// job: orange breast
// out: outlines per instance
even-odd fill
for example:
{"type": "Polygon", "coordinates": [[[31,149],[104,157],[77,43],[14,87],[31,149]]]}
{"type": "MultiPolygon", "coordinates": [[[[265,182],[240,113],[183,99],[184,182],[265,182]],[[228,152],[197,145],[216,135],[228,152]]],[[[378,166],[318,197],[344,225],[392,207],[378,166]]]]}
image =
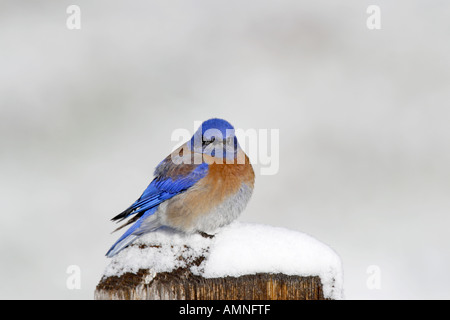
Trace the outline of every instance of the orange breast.
{"type": "Polygon", "coordinates": [[[218,205],[229,197],[237,193],[241,187],[242,183],[244,183],[253,190],[255,174],[247,156],[245,154],[245,164],[220,164],[214,163],[210,164],[207,176],[187,191],[169,200],[166,210],[167,223],[175,228],[188,229],[188,225],[192,225],[202,215],[208,214],[218,205]]]}

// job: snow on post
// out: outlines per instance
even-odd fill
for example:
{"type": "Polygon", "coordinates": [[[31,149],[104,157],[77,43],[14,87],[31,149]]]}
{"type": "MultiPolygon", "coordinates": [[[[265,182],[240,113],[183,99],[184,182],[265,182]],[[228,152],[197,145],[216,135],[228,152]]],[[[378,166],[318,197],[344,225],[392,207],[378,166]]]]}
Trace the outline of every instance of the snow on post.
{"type": "Polygon", "coordinates": [[[286,300],[309,299],[343,299],[343,270],[340,258],[332,249],[308,235],[292,230],[264,225],[235,222],[219,230],[213,237],[206,237],[199,234],[181,234],[168,229],[161,229],[143,236],[130,246],[111,259],[95,292],[95,299],[151,299],[185,300],[229,299],[263,300],[280,299],[286,300]]]}

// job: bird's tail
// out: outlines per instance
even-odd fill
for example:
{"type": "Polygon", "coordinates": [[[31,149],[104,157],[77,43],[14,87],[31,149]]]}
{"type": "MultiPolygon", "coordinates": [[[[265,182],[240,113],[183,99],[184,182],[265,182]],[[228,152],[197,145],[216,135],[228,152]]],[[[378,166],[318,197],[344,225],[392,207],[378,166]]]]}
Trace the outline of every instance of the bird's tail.
{"type": "Polygon", "coordinates": [[[153,231],[161,227],[161,224],[158,217],[154,214],[157,208],[153,208],[149,210],[137,221],[116,241],[106,254],[107,257],[111,258],[134,242],[135,240],[145,233],[153,231]]]}
{"type": "Polygon", "coordinates": [[[112,257],[128,246],[138,238],[139,236],[131,234],[126,237],[122,239],[122,237],[112,246],[106,254],[107,257],[110,258],[112,257]]]}

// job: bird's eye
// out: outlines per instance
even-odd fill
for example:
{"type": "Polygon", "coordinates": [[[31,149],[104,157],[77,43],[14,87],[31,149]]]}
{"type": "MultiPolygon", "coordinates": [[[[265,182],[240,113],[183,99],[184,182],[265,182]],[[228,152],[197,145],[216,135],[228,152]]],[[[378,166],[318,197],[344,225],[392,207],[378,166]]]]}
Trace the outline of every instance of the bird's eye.
{"type": "Polygon", "coordinates": [[[209,139],[204,138],[203,142],[203,146],[206,146],[210,144],[215,141],[215,137],[213,137],[209,139]]]}

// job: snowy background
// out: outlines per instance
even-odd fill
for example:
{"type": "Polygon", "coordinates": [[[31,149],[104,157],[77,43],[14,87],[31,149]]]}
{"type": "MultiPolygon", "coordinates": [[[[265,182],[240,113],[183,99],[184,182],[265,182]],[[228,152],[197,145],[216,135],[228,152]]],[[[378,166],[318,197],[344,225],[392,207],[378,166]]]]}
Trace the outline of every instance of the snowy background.
{"type": "Polygon", "coordinates": [[[346,299],[393,299],[450,298],[450,165],[450,3],[446,1],[322,1],[318,0],[136,1],[35,1],[21,2],[0,0],[0,299],[93,299],[93,291],[109,261],[103,255],[120,234],[109,234],[116,226],[108,220],[131,204],[151,181],[153,169],[175,146],[170,134],[179,127],[193,131],[194,123],[217,115],[244,129],[280,129],[280,165],[277,175],[257,175],[255,194],[239,221],[266,224],[304,232],[331,246],[342,257],[346,299]],[[72,3],[81,7],[81,30],[68,30],[66,8],[72,3]],[[373,3],[381,7],[381,30],[368,30],[366,8],[373,3]],[[69,290],[66,285],[68,266],[77,264],[81,271],[81,290],[69,290]],[[379,266],[381,288],[371,290],[367,285],[369,266],[379,266]]]}

